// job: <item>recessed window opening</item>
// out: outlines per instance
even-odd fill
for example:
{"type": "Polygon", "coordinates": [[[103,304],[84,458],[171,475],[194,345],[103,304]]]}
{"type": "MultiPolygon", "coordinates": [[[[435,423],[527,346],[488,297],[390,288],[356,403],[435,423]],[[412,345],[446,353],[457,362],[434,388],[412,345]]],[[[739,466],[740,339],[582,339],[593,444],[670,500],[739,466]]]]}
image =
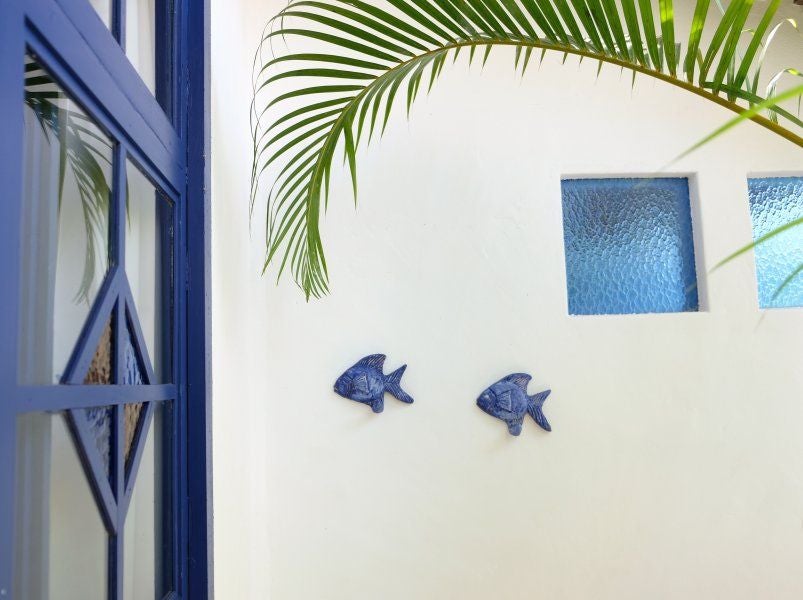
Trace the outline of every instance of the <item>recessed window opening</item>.
{"type": "Polygon", "coordinates": [[[688,179],[679,177],[656,178],[618,178],[566,179],[562,181],[563,219],[569,314],[580,315],[691,312],[699,309],[688,179]]]}
{"type": "MultiPolygon", "coordinates": [[[[803,225],[798,225],[769,238],[755,247],[755,257],[759,304],[761,308],[802,307],[803,303],[803,275],[799,271],[803,261],[803,225]]],[[[780,227],[803,217],[803,177],[766,177],[748,179],[749,201],[754,240],[758,240],[780,227]]]]}

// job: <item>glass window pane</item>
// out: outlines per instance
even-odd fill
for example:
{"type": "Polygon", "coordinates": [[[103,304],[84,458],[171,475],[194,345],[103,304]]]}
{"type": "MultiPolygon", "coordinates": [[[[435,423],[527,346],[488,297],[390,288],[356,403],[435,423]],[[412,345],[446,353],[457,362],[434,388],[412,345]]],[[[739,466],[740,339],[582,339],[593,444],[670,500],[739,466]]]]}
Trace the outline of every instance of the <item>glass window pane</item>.
{"type": "Polygon", "coordinates": [[[102,333],[97,347],[84,380],[84,384],[91,385],[108,385],[113,383],[112,374],[113,357],[114,353],[113,349],[112,318],[110,317],[106,324],[102,333]]]}
{"type": "Polygon", "coordinates": [[[172,587],[172,541],[170,521],[171,493],[169,469],[170,434],[172,422],[172,403],[156,403],[153,420],[149,429],[126,518],[124,534],[124,598],[136,600],[150,600],[162,598],[172,587]]]}
{"type": "Polygon", "coordinates": [[[126,337],[124,341],[125,345],[123,358],[124,362],[122,376],[122,385],[142,385],[144,381],[142,374],[142,367],[132,340],[131,331],[126,331],[126,337]]]}
{"type": "Polygon", "coordinates": [[[124,405],[125,446],[124,451],[125,464],[128,467],[134,440],[140,420],[144,403],[129,403],[124,405]]]}
{"type": "Polygon", "coordinates": [[[156,95],[156,38],[155,34],[156,24],[156,0],[126,0],[126,53],[129,59],[140,75],[150,91],[156,95]]]}
{"type": "MultiPolygon", "coordinates": [[[[788,281],[783,289],[779,289],[803,264],[803,224],[786,230],[755,247],[755,256],[760,308],[797,307],[803,306],[803,273],[798,273],[788,281]]],[[[754,239],[759,238],[786,224],[803,217],[803,177],[777,177],[773,178],[758,178],[749,180],[749,197],[754,239]]]]}
{"type": "Polygon", "coordinates": [[[60,414],[34,413],[18,417],[16,522],[18,527],[15,575],[15,598],[62,600],[105,600],[107,596],[107,567],[108,537],[64,417],[60,414]]]}
{"type": "MultiPolygon", "coordinates": [[[[95,352],[84,380],[84,384],[91,385],[109,385],[113,383],[112,367],[114,363],[113,359],[114,353],[112,317],[109,318],[102,333],[95,352]]],[[[95,407],[82,411],[87,420],[90,432],[94,440],[108,476],[110,474],[110,453],[111,431],[113,412],[111,407],[95,407]]]]}
{"type": "Polygon", "coordinates": [[[175,3],[167,0],[126,0],[125,49],[127,56],[147,87],[167,114],[168,118],[172,118],[172,97],[171,90],[173,85],[172,54],[173,39],[172,31],[173,15],[175,3]]]}
{"type": "MultiPolygon", "coordinates": [[[[144,403],[129,403],[124,405],[124,461],[127,473],[130,466],[129,460],[142,413],[144,403]]],[[[130,331],[127,331],[125,342],[124,354],[123,385],[142,385],[144,380],[142,374],[142,368],[131,337],[130,331]]]]}
{"type": "Polygon", "coordinates": [[[19,379],[23,384],[47,384],[59,382],[109,266],[109,208],[112,166],[112,141],[60,87],[33,57],[26,57],[24,112],[24,157],[22,221],[22,250],[20,296],[20,346],[19,379]]]}
{"type": "Polygon", "coordinates": [[[111,450],[110,446],[111,442],[111,433],[113,417],[113,412],[112,407],[97,407],[85,409],[82,411],[86,418],[89,428],[90,434],[94,441],[104,466],[106,474],[110,475],[111,450]]]}
{"type": "Polygon", "coordinates": [[[136,310],[155,376],[155,383],[170,382],[171,360],[173,248],[172,204],[132,162],[128,161],[127,170],[129,199],[128,204],[128,225],[126,235],[126,270],[133,296],[136,310]]]}
{"type": "Polygon", "coordinates": [[[698,311],[698,300],[688,180],[684,178],[651,178],[647,179],[575,179],[562,181],[565,256],[570,314],[621,314],[698,311]]]}

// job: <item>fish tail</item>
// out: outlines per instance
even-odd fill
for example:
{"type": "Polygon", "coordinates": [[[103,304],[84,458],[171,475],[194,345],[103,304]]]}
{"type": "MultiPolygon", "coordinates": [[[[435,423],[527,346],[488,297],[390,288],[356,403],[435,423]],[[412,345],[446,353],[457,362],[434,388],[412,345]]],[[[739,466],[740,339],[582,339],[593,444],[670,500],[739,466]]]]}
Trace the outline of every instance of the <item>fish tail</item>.
{"type": "Polygon", "coordinates": [[[530,401],[528,408],[528,412],[531,416],[541,428],[547,431],[551,431],[551,427],[542,410],[543,405],[546,399],[550,394],[552,390],[547,390],[529,397],[530,401]]]}
{"type": "Polygon", "coordinates": [[[404,365],[385,377],[385,389],[391,394],[399,400],[406,403],[413,403],[414,399],[401,388],[400,384],[401,378],[406,369],[407,365],[404,365]]]}

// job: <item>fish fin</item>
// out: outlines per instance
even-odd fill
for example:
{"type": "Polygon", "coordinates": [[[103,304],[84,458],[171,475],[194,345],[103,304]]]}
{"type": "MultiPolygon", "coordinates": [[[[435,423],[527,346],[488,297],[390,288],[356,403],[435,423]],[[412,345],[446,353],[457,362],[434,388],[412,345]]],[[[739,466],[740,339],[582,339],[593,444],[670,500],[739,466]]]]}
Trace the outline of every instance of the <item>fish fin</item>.
{"type": "Polygon", "coordinates": [[[356,367],[371,367],[376,368],[382,371],[386,357],[384,354],[373,354],[375,355],[370,355],[363,358],[354,365],[356,367]]]}
{"type": "Polygon", "coordinates": [[[374,413],[379,413],[383,412],[384,408],[384,400],[383,395],[380,394],[371,404],[371,407],[374,413]]]}
{"type": "Polygon", "coordinates": [[[506,381],[514,384],[518,386],[526,392],[527,386],[532,377],[528,374],[522,373],[514,373],[506,377],[501,381],[506,381]]]}
{"type": "Polygon", "coordinates": [[[355,390],[360,393],[367,394],[369,390],[367,377],[365,374],[361,374],[353,379],[353,385],[355,390]]]}
{"type": "Polygon", "coordinates": [[[514,421],[507,421],[508,430],[510,434],[516,436],[520,435],[522,429],[523,419],[519,419],[514,421]]]}
{"type": "Polygon", "coordinates": [[[385,390],[402,402],[409,403],[413,403],[414,399],[401,388],[400,384],[401,378],[406,369],[407,365],[403,365],[403,366],[386,376],[385,381],[385,390]]]}
{"type": "Polygon", "coordinates": [[[499,407],[507,411],[512,411],[512,403],[511,392],[508,390],[497,395],[497,402],[499,407]]]}
{"type": "Polygon", "coordinates": [[[530,402],[528,406],[528,412],[541,428],[547,431],[551,431],[551,426],[542,411],[543,403],[550,394],[552,390],[546,390],[530,397],[530,402]]]}

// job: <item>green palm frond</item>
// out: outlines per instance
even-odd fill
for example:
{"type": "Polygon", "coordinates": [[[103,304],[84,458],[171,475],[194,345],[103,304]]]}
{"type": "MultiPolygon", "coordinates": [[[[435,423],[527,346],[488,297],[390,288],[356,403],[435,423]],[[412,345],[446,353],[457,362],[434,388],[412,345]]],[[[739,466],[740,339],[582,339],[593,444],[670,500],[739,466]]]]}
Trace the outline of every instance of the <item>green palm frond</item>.
{"type": "Polygon", "coordinates": [[[81,111],[68,108],[67,98],[52,78],[34,60],[30,59],[25,64],[25,103],[35,116],[47,140],[58,145],[59,154],[58,177],[58,202],[60,211],[65,191],[65,185],[68,169],[73,175],[72,181],[81,204],[87,246],[82,277],[74,298],[76,302],[90,302],[92,285],[96,278],[100,253],[107,253],[107,248],[100,233],[108,230],[110,187],[103,167],[111,168],[109,158],[111,147],[109,140],[99,135],[95,124],[81,111]]]}
{"type": "Polygon", "coordinates": [[[803,148],[802,121],[776,103],[766,104],[757,87],[768,46],[778,29],[772,24],[781,0],[770,0],[758,6],[751,0],[733,0],[717,14],[710,0],[697,0],[688,32],[677,28],[673,0],[294,0],[268,24],[255,58],[251,121],[253,152],[250,207],[252,215],[258,200],[266,201],[266,254],[263,271],[275,262],[279,278],[288,269],[308,299],[328,293],[328,274],[319,227],[320,213],[328,201],[330,177],[334,162],[342,158],[348,166],[356,199],[357,185],[356,147],[382,134],[397,103],[404,101],[408,113],[422,89],[430,90],[447,65],[465,51],[470,62],[486,59],[494,47],[515,49],[513,67],[526,72],[533,53],[556,52],[613,65],[663,80],[740,114],[803,148]],[[272,50],[277,39],[300,38],[315,51],[276,55],[272,50]]]}
{"type": "MultiPolygon", "coordinates": [[[[803,94],[803,85],[799,85],[783,92],[772,96],[753,105],[700,140],[676,158],[674,162],[687,155],[745,121],[750,119],[764,111],[772,110],[786,101],[795,99],[799,101],[803,94]]],[[[803,227],[803,218],[799,218],[777,227],[735,251],[717,263],[711,271],[714,271],[790,229],[803,227]]],[[[803,271],[803,264],[791,272],[774,293],[773,299],[777,298],[803,271]]]]}

